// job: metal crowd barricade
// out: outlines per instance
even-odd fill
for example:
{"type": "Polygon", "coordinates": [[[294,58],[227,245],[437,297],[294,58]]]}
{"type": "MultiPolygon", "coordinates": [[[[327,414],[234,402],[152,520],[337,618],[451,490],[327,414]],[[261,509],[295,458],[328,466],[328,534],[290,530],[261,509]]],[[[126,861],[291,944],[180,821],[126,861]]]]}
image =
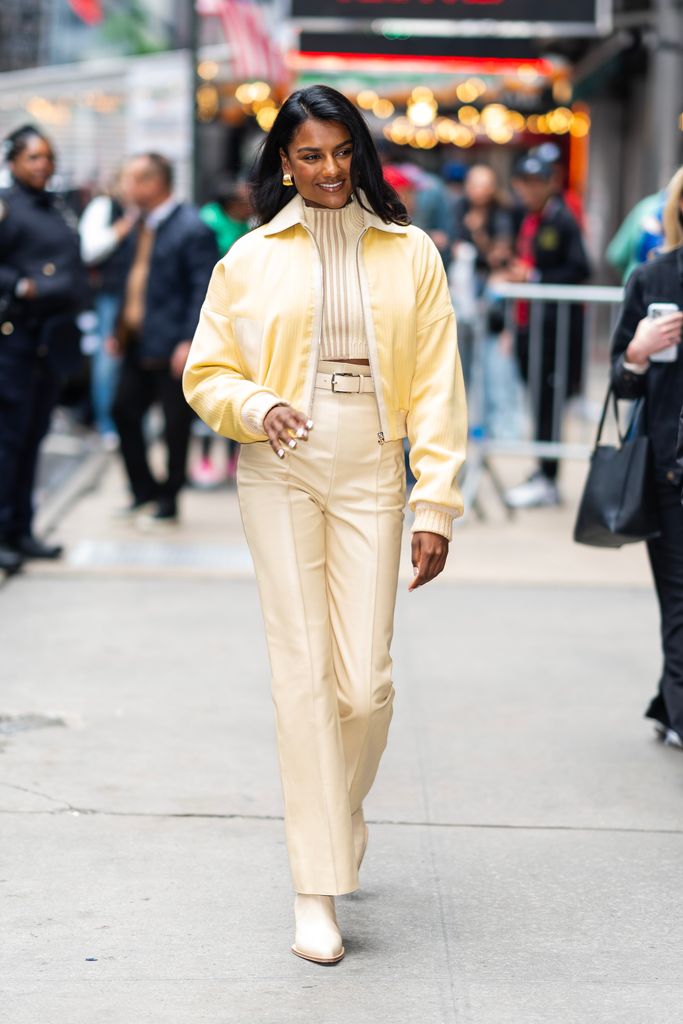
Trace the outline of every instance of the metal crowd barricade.
{"type": "Polygon", "coordinates": [[[592,447],[595,418],[587,414],[593,402],[597,404],[604,395],[608,377],[611,336],[623,297],[622,287],[496,283],[493,298],[504,301],[504,330],[514,337],[516,333],[516,306],[520,301],[529,303],[528,324],[528,357],[525,392],[528,415],[524,417],[526,427],[519,437],[505,438],[488,436],[484,416],[486,389],[487,385],[484,352],[487,341],[485,324],[486,310],[482,309],[481,322],[475,332],[474,353],[468,387],[470,431],[467,465],[462,487],[466,510],[473,509],[480,517],[485,518],[479,497],[479,490],[484,475],[488,477],[509,514],[513,513],[505,503],[505,490],[491,459],[502,456],[565,459],[587,459],[592,447]],[[556,305],[552,416],[552,441],[540,441],[533,437],[540,410],[544,347],[549,342],[543,337],[545,307],[549,304],[556,305]],[[583,308],[583,326],[581,339],[581,381],[571,396],[583,412],[584,428],[582,437],[577,440],[568,440],[564,437],[565,415],[570,388],[571,309],[575,305],[583,308]]]}

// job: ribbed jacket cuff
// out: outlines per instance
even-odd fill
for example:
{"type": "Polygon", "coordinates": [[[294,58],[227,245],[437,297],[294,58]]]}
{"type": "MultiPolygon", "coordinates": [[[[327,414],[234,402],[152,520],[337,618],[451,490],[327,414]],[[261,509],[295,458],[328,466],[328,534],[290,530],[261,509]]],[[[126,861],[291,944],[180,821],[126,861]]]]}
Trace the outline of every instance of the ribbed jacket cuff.
{"type": "Polygon", "coordinates": [[[452,537],[452,524],[454,516],[447,512],[424,505],[420,506],[416,509],[414,522],[412,528],[412,532],[430,532],[441,535],[450,541],[452,537]]]}
{"type": "Polygon", "coordinates": [[[255,434],[265,435],[263,422],[268,412],[277,405],[286,405],[290,404],[270,392],[260,391],[243,402],[240,414],[241,419],[246,429],[255,434]]]}

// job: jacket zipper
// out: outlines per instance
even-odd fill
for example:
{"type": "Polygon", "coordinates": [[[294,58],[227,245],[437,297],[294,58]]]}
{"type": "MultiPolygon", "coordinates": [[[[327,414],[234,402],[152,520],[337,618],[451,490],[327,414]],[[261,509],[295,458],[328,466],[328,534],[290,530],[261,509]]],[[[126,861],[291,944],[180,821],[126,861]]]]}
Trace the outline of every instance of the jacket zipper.
{"type": "Polygon", "coordinates": [[[322,339],[322,330],[324,295],[324,284],[322,259],[318,245],[314,235],[306,223],[301,224],[309,234],[317,259],[317,271],[319,302],[316,311],[316,322],[314,326],[313,335],[315,340],[309,365],[309,394],[307,404],[307,417],[312,418],[313,407],[315,394],[315,379],[319,362],[322,339]]]}
{"type": "MultiPolygon", "coordinates": [[[[364,299],[365,284],[364,269],[360,255],[360,244],[368,229],[366,227],[358,237],[356,248],[356,262],[361,288],[361,304],[367,337],[369,358],[375,389],[375,395],[380,429],[377,434],[378,444],[383,445],[385,441],[385,425],[379,396],[381,385],[374,333],[374,326],[371,322],[364,299]]],[[[303,224],[310,237],[317,256],[318,286],[320,300],[316,312],[316,324],[313,332],[316,342],[309,367],[310,379],[309,389],[310,394],[307,406],[307,414],[310,419],[313,410],[315,379],[319,362],[322,339],[322,326],[324,299],[324,286],[322,258],[315,236],[308,226],[303,224]]]]}
{"type": "Polygon", "coordinates": [[[379,372],[379,362],[377,357],[376,342],[374,331],[374,324],[372,324],[365,300],[365,293],[367,288],[364,265],[360,250],[362,240],[367,230],[366,226],[358,238],[356,248],[356,264],[359,277],[361,304],[365,326],[371,372],[374,380],[375,393],[380,429],[377,434],[378,444],[383,445],[385,441],[386,424],[383,417],[383,394],[380,398],[382,384],[379,372]]]}

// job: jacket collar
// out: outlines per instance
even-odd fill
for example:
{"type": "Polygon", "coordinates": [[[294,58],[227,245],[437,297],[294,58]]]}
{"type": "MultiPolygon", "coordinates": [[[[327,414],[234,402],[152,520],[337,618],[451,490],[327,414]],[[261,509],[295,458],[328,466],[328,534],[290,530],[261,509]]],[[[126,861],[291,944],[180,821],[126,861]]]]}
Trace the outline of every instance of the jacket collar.
{"type": "MultiPolygon", "coordinates": [[[[291,200],[264,227],[264,234],[268,236],[280,233],[298,224],[303,226],[305,222],[304,205],[301,195],[297,192],[291,200]]],[[[397,234],[405,234],[408,226],[391,223],[385,223],[381,218],[361,207],[363,215],[365,229],[372,227],[385,232],[397,234]]],[[[368,205],[367,200],[360,189],[358,195],[368,205]]]]}
{"type": "Polygon", "coordinates": [[[156,230],[167,220],[173,215],[180,204],[176,196],[171,195],[148,213],[144,219],[145,225],[152,230],[156,230]]]}
{"type": "Polygon", "coordinates": [[[46,189],[36,189],[19,181],[15,178],[12,178],[11,190],[23,196],[31,201],[36,205],[46,207],[55,205],[56,194],[46,189]]]}

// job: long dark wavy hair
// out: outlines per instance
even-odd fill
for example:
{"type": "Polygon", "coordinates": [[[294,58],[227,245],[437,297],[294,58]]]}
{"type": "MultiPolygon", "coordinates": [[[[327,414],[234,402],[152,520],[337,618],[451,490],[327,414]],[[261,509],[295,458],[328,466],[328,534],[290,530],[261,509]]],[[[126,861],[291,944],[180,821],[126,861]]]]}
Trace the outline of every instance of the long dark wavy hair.
{"type": "Polygon", "coordinates": [[[337,122],[346,126],[353,143],[351,170],[352,185],[359,203],[363,204],[357,190],[362,189],[370,209],[386,223],[407,224],[411,221],[397,193],[384,179],[380,159],[366,123],[357,109],[343,94],[328,86],[318,84],[297,90],[286,99],[261,147],[250,176],[250,184],[253,204],[260,224],[268,223],[292,198],[292,188],[282,185],[282,167],[280,150],[287,150],[298,128],[308,119],[337,122]]]}

